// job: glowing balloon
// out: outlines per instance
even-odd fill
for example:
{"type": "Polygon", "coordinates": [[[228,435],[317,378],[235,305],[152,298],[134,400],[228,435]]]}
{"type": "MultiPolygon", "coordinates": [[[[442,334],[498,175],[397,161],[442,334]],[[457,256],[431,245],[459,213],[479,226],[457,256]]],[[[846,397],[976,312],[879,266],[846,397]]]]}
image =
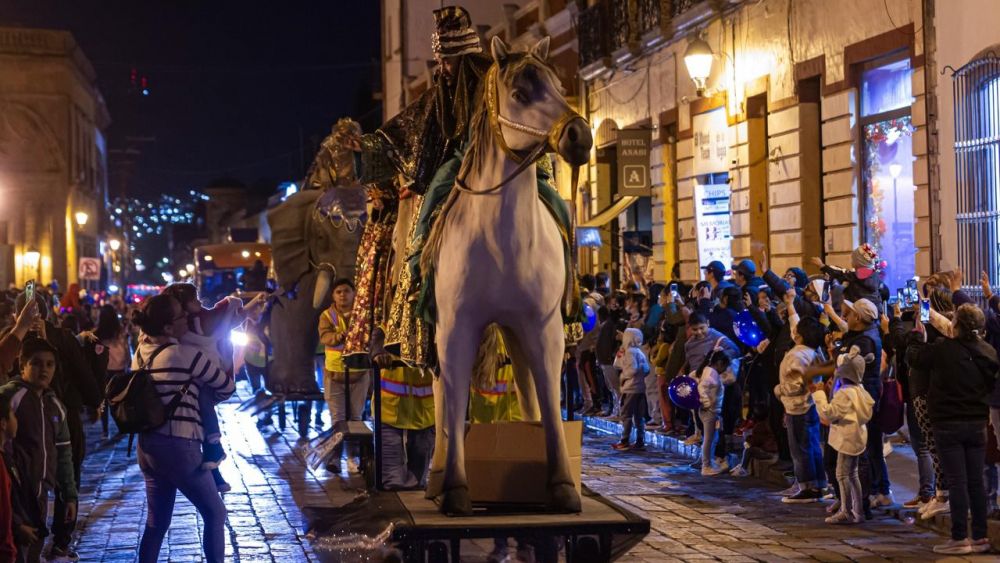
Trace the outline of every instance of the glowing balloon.
{"type": "Polygon", "coordinates": [[[696,410],[700,408],[700,402],[697,381],[688,376],[676,376],[670,383],[668,387],[668,394],[672,402],[679,407],[690,410],[696,410]]]}
{"type": "Polygon", "coordinates": [[[742,310],[737,316],[733,323],[734,331],[736,335],[742,343],[749,347],[754,348],[764,340],[765,336],[754,320],[749,310],[742,310]]]}
{"type": "Polygon", "coordinates": [[[593,307],[589,303],[584,303],[583,308],[584,315],[583,330],[588,333],[596,327],[597,323],[597,315],[593,307]]]}

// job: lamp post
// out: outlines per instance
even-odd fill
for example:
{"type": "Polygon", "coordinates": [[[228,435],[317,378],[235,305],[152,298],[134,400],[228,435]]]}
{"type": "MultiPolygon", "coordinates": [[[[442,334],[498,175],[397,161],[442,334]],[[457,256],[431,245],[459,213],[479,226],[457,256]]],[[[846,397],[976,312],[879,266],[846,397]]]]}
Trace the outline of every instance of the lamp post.
{"type": "Polygon", "coordinates": [[[703,97],[705,93],[707,80],[710,76],[714,55],[712,50],[708,43],[700,35],[690,42],[684,54],[684,63],[692,80],[695,84],[698,97],[703,97]]]}
{"type": "Polygon", "coordinates": [[[83,228],[87,223],[89,219],[89,215],[83,211],[77,211],[74,216],[76,223],[79,228],[83,228]]]}

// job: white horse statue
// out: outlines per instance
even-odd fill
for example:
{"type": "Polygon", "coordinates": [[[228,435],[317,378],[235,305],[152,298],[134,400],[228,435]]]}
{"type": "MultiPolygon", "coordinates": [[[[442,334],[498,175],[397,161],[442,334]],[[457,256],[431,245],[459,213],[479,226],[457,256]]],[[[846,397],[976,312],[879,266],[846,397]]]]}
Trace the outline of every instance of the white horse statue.
{"type": "Polygon", "coordinates": [[[471,378],[484,331],[491,323],[500,326],[514,366],[520,395],[538,394],[523,401],[526,418],[541,419],[546,437],[548,509],[557,512],[580,512],[581,502],[571,477],[560,409],[560,372],[565,347],[562,308],[567,283],[563,241],[558,223],[539,197],[534,163],[550,147],[575,167],[588,162],[592,139],[588,123],[568,106],[552,68],[546,62],[550,40],[544,37],[529,52],[512,52],[500,38],[492,38],[493,64],[485,78],[484,105],[473,118],[469,145],[453,193],[434,230],[424,256],[435,272],[435,294],[437,307],[436,340],[441,373],[437,387],[438,436],[447,441],[444,463],[438,446],[431,467],[432,483],[438,474],[441,511],[448,514],[468,514],[472,512],[464,463],[464,437],[471,378]]]}

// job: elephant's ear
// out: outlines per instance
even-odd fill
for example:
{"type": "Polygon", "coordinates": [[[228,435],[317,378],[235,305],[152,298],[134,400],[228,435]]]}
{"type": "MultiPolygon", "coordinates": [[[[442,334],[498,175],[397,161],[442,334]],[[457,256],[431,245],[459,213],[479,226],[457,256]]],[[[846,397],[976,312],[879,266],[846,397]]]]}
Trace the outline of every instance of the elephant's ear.
{"type": "Polygon", "coordinates": [[[316,201],[322,193],[318,190],[305,190],[289,196],[284,202],[267,212],[267,218],[271,231],[271,241],[274,269],[277,281],[284,289],[289,290],[294,288],[299,279],[311,269],[308,239],[310,216],[314,211],[316,201]]]}

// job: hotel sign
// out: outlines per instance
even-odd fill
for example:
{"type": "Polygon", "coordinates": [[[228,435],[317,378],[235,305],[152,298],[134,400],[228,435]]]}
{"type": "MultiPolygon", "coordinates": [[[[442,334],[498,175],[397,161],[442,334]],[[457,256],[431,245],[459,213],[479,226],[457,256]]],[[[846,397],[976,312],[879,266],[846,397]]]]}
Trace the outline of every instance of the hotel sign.
{"type": "Polygon", "coordinates": [[[618,192],[621,196],[634,196],[647,197],[651,196],[650,165],[650,157],[651,133],[650,129],[620,129],[618,133],[617,144],[618,192]]]}

